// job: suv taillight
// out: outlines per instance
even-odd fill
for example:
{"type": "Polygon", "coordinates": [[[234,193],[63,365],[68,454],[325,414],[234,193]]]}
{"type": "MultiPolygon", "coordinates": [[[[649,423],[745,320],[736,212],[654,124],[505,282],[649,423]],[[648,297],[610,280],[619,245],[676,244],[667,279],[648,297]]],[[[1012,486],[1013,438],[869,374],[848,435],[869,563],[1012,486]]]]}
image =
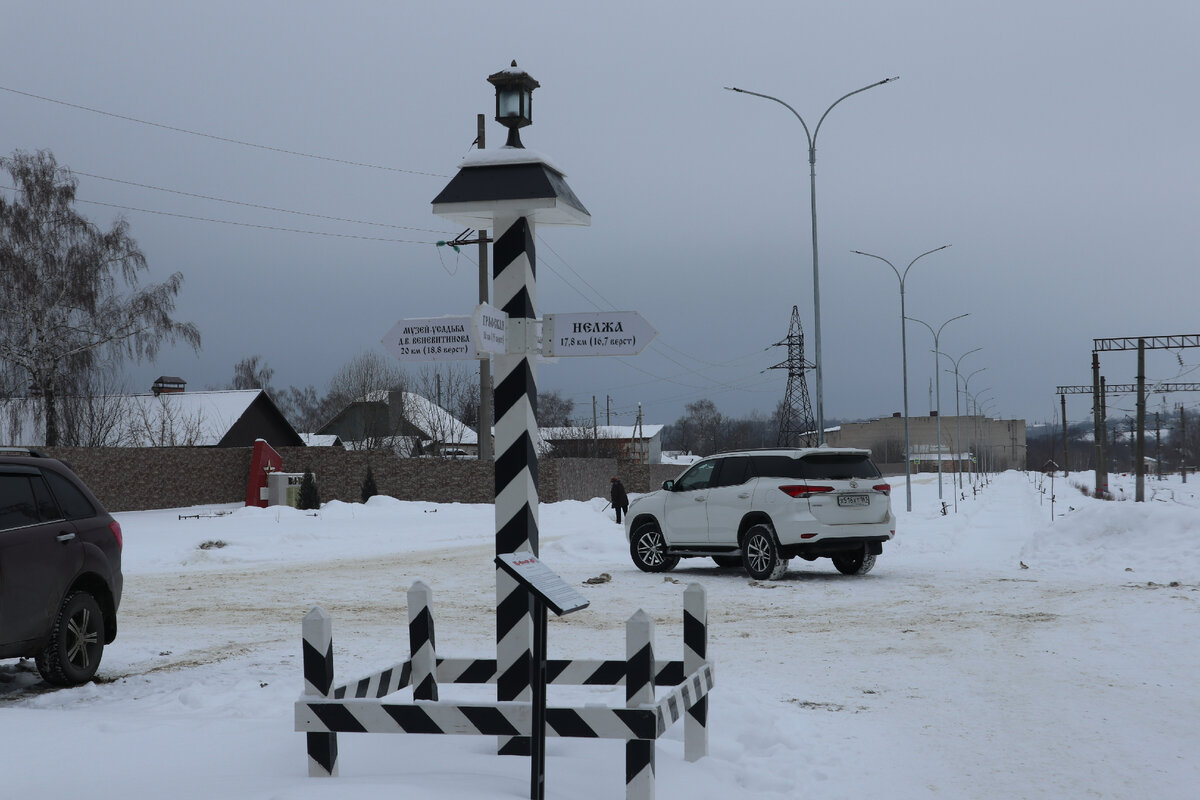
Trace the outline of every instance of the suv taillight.
{"type": "Polygon", "coordinates": [[[114,520],[109,526],[109,527],[117,542],[119,548],[123,548],[123,536],[121,528],[118,522],[114,520]]]}
{"type": "Polygon", "coordinates": [[[830,492],[834,491],[834,487],[830,486],[796,485],[785,485],[778,488],[792,498],[799,498],[808,497],[809,495],[830,492]]]}
{"type": "Polygon", "coordinates": [[[890,484],[884,483],[883,484],[879,484],[872,487],[875,491],[881,492],[885,494],[889,494],[891,489],[890,484]]]}

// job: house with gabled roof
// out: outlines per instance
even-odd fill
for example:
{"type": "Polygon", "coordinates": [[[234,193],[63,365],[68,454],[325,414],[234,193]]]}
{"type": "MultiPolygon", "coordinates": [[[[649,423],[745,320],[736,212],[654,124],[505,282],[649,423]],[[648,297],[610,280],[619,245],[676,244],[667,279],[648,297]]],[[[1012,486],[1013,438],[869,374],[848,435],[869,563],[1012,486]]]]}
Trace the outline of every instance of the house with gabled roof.
{"type": "MultiPolygon", "coordinates": [[[[260,389],[185,392],[183,379],[164,376],[156,381],[150,393],[91,397],[59,397],[59,420],[62,443],[93,447],[249,447],[258,439],[264,439],[276,447],[301,446],[305,443],[267,393],[260,389]]],[[[44,415],[39,397],[0,400],[0,443],[13,446],[40,447],[45,445],[44,415]]]]}
{"type": "Polygon", "coordinates": [[[422,395],[399,390],[379,390],[350,403],[315,432],[322,435],[337,435],[348,449],[391,449],[403,456],[430,455],[444,455],[478,457],[478,440],[476,432],[448,411],[422,395]]]}

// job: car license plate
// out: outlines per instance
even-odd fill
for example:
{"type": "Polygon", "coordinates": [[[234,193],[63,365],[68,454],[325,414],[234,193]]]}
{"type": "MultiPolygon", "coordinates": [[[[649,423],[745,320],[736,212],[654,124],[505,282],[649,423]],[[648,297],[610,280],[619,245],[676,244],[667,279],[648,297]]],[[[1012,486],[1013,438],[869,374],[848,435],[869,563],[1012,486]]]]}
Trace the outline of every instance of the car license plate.
{"type": "Polygon", "coordinates": [[[864,494],[849,494],[845,495],[839,495],[837,499],[837,505],[845,507],[865,507],[870,505],[870,501],[868,495],[864,494]]]}

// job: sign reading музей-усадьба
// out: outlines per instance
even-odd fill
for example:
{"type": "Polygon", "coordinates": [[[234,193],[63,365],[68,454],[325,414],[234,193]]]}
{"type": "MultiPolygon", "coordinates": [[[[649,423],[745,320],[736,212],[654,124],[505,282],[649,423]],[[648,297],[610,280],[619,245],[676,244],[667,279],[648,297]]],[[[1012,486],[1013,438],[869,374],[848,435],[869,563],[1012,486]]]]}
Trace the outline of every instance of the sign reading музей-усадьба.
{"type": "Polygon", "coordinates": [[[485,358],[490,353],[501,353],[505,350],[507,317],[503,312],[487,304],[479,304],[472,316],[445,316],[433,318],[419,318],[400,320],[380,341],[392,355],[401,361],[412,362],[485,358]]]}

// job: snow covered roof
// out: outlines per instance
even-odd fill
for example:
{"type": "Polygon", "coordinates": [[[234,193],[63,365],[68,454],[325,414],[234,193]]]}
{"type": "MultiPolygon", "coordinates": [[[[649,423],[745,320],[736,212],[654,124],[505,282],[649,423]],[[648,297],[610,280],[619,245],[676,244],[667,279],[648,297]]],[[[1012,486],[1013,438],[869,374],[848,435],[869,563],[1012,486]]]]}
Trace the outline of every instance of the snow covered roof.
{"type": "Polygon", "coordinates": [[[402,397],[404,415],[410,423],[435,439],[445,444],[478,445],[478,438],[476,432],[448,411],[422,395],[411,392],[393,392],[386,390],[377,390],[367,394],[361,401],[389,404],[394,394],[402,397]]]}
{"type": "Polygon", "coordinates": [[[341,445],[340,437],[334,434],[299,433],[300,437],[304,441],[306,446],[336,446],[341,445]]]}
{"type": "Polygon", "coordinates": [[[594,428],[590,426],[548,427],[539,429],[539,434],[543,440],[590,438],[594,429],[596,438],[605,439],[641,439],[645,440],[652,439],[666,426],[662,425],[640,425],[640,436],[638,426],[621,426],[605,425],[594,428]]]}
{"type": "Polygon", "coordinates": [[[472,151],[458,165],[459,169],[472,167],[535,163],[542,163],[553,169],[565,178],[567,174],[548,157],[538,151],[526,148],[505,147],[472,151]]]}
{"type": "MultiPolygon", "coordinates": [[[[216,446],[263,392],[256,389],[105,396],[93,399],[91,403],[113,421],[104,437],[107,446],[149,447],[158,446],[216,446]]],[[[36,401],[28,400],[0,401],[0,440],[16,446],[45,446],[44,427],[36,401]]]]}

